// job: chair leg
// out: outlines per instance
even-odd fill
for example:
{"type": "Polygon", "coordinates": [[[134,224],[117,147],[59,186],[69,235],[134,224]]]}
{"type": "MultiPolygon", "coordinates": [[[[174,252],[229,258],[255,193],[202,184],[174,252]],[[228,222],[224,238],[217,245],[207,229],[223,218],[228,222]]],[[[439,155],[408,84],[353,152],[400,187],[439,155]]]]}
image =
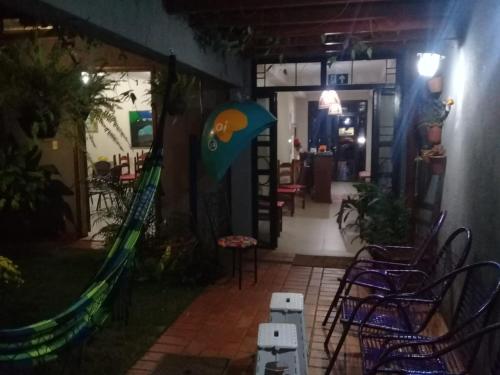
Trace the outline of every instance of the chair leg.
{"type": "Polygon", "coordinates": [[[335,328],[338,321],[339,320],[342,307],[341,305],[337,310],[333,321],[327,335],[325,339],[324,346],[326,351],[329,352],[328,347],[330,340],[335,328]]]}
{"type": "Polygon", "coordinates": [[[257,247],[254,247],[254,282],[256,285],[257,281],[258,264],[257,251],[257,247]]]}
{"type": "Polygon", "coordinates": [[[239,288],[241,291],[242,281],[242,250],[238,251],[239,265],[239,288]]]}
{"type": "Polygon", "coordinates": [[[337,346],[331,358],[328,366],[325,372],[325,375],[326,375],[330,374],[333,369],[334,366],[337,358],[339,354],[345,340],[347,336],[349,328],[350,327],[346,325],[343,330],[341,337],[337,346]]]}
{"type": "Polygon", "coordinates": [[[346,282],[345,281],[345,275],[341,280],[338,288],[333,300],[332,301],[325,317],[322,323],[322,326],[325,326],[327,324],[328,320],[330,317],[334,307],[337,306],[340,297],[345,287],[346,282]]]}

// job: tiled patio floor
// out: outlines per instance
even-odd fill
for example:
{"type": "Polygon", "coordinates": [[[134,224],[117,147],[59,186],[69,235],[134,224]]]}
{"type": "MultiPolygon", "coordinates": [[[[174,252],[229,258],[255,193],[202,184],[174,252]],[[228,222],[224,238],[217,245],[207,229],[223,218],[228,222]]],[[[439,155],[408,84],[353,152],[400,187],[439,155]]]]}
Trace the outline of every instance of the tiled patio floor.
{"type": "MultiPolygon", "coordinates": [[[[269,321],[269,305],[271,294],[276,291],[304,293],[305,299],[305,316],[307,329],[310,336],[310,375],[323,374],[328,362],[323,346],[325,329],[320,325],[338,284],[337,277],[343,274],[343,270],[293,266],[289,264],[270,262],[259,263],[259,282],[253,285],[253,275],[249,272],[245,272],[243,290],[238,290],[237,279],[229,279],[207,288],[157,341],[129,372],[130,375],[142,375],[151,374],[166,354],[180,354],[193,356],[229,358],[231,362],[225,374],[254,374],[254,358],[256,350],[256,342],[259,323],[269,321]]],[[[353,375],[358,373],[358,351],[354,339],[351,344],[348,340],[346,353],[352,352],[353,356],[342,356],[337,373],[353,375]]]]}

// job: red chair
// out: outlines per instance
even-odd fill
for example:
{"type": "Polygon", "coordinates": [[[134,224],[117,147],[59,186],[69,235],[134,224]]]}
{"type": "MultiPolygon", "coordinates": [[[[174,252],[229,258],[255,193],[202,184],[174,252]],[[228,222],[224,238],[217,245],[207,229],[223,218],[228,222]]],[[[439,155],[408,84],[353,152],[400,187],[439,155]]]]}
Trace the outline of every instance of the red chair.
{"type": "Polygon", "coordinates": [[[150,153],[144,153],[144,151],[141,151],[141,154],[137,153],[136,152],[136,156],[134,158],[134,169],[136,177],[139,176],[142,171],[145,161],[149,154],[150,153]]]}
{"type": "Polygon", "coordinates": [[[129,182],[134,181],[136,177],[135,172],[133,175],[131,172],[130,161],[130,157],[128,152],[127,154],[121,155],[123,154],[113,155],[113,160],[114,166],[121,166],[121,170],[120,179],[121,182],[129,182]]]}
{"type": "MultiPolygon", "coordinates": [[[[279,187],[281,188],[294,190],[293,197],[292,212],[294,212],[295,205],[294,201],[296,196],[302,197],[302,208],[305,209],[306,184],[305,183],[305,171],[302,167],[302,162],[298,160],[294,160],[293,164],[289,163],[282,163],[279,170],[280,182],[279,187]],[[283,176],[291,176],[286,183],[282,177],[283,176]],[[298,172],[298,177],[297,174],[297,170],[298,172]]],[[[282,190],[281,194],[287,194],[285,193],[282,190]]],[[[278,195],[280,192],[278,189],[278,195]]]]}

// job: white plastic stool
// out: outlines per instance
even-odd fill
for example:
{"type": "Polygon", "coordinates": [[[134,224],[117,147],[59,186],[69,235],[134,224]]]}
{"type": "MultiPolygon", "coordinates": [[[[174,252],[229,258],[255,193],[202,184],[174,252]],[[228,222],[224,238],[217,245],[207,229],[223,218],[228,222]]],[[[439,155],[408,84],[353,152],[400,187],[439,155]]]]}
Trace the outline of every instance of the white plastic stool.
{"type": "Polygon", "coordinates": [[[304,313],[304,296],[299,293],[273,293],[271,298],[270,309],[271,313],[270,322],[275,323],[284,323],[295,324],[297,331],[299,360],[302,375],[307,375],[308,371],[308,340],[305,328],[304,313]]]}
{"type": "Polygon", "coordinates": [[[259,325],[257,344],[258,349],[256,363],[256,375],[280,374],[287,375],[301,375],[297,347],[298,349],[296,325],[292,324],[263,323],[259,325]]]}

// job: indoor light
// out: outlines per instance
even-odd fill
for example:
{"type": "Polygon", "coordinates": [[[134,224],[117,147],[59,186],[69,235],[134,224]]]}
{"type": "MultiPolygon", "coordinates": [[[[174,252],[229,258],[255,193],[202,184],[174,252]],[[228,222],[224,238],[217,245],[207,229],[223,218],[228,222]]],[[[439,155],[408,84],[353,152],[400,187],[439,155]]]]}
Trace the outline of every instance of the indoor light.
{"type": "Polygon", "coordinates": [[[319,99],[319,109],[325,109],[329,108],[332,104],[340,104],[340,100],[336,91],[334,90],[324,90],[321,94],[320,98],[319,99]]]}
{"type": "Polygon", "coordinates": [[[88,72],[81,72],[81,79],[83,83],[83,84],[87,85],[88,84],[90,80],[90,76],[88,72]]]}
{"type": "Polygon", "coordinates": [[[346,117],[348,118],[345,118],[344,123],[345,125],[349,125],[351,122],[351,121],[350,117],[346,117]]]}
{"type": "Polygon", "coordinates": [[[318,109],[328,109],[328,115],[342,115],[342,108],[340,100],[338,95],[335,90],[324,90],[320,95],[318,109]]]}
{"type": "Polygon", "coordinates": [[[362,145],[366,143],[366,139],[365,137],[361,135],[361,137],[360,135],[357,139],[358,144],[362,145]]]}
{"type": "Polygon", "coordinates": [[[420,75],[426,77],[433,77],[439,69],[440,61],[445,57],[435,53],[420,53],[416,55],[418,56],[417,68],[420,75]]]}

